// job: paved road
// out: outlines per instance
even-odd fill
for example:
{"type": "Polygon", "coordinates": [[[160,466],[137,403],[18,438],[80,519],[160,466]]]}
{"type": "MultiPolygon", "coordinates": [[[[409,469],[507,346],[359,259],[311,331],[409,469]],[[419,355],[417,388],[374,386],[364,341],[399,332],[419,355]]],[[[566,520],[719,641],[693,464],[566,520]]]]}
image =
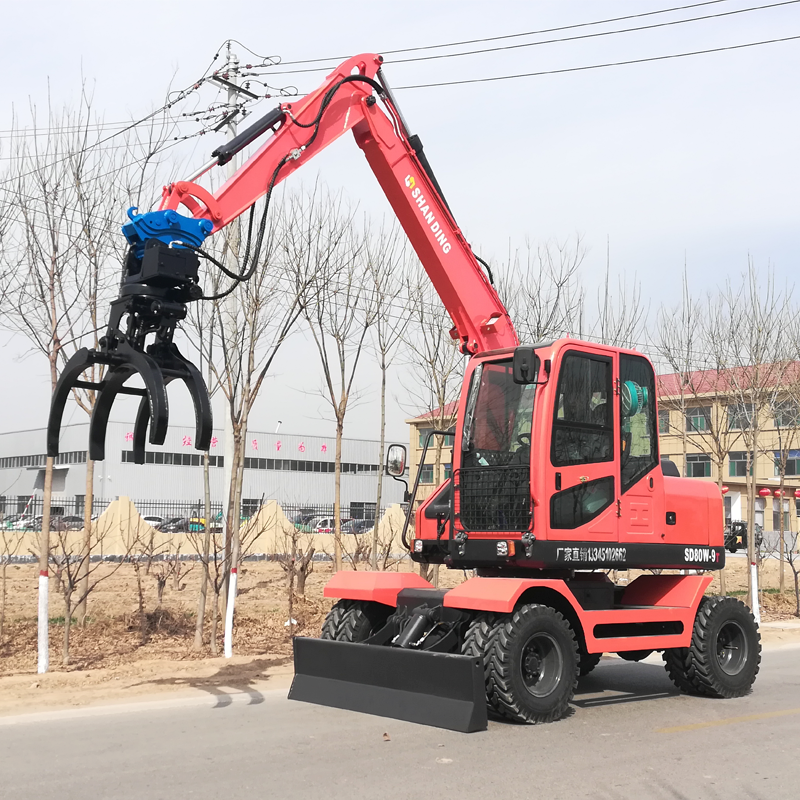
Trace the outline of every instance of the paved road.
{"type": "Polygon", "coordinates": [[[717,701],[677,695],[658,663],[631,664],[607,658],[580,685],[573,714],[559,723],[535,727],[490,723],[489,732],[467,735],[288,701],[277,690],[231,698],[223,694],[205,704],[144,706],[74,715],[51,715],[50,719],[0,724],[0,798],[7,800],[111,800],[207,798],[234,800],[317,798],[351,800],[355,798],[490,798],[725,798],[796,798],[800,796],[800,648],[766,652],[754,694],[738,700],[717,701]]]}

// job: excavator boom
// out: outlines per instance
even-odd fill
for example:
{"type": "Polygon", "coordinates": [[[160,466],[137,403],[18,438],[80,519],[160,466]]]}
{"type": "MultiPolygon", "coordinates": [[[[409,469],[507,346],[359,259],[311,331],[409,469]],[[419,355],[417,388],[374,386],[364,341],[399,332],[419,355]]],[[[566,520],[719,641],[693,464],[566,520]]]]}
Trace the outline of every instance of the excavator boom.
{"type": "MultiPolygon", "coordinates": [[[[199,285],[198,256],[207,257],[201,248],[204,239],[230,223],[266,196],[267,209],[274,188],[328,146],[351,130],[453,322],[451,334],[466,355],[518,345],[518,340],[507,311],[448,208],[423,151],[419,137],[409,133],[381,70],[382,56],[367,53],[349,59],[330,74],[319,88],[298,102],[281,104],[213,153],[213,159],[188,181],[178,181],[164,188],[160,210],[141,214],[132,209],[123,231],[131,247],[123,271],[121,295],[113,304],[108,328],[98,350],[81,350],[67,363],[54,393],[48,425],[47,448],[49,456],[58,455],[60,427],[66,402],[76,386],[100,391],[90,428],[89,457],[96,461],[104,459],[106,426],[116,394],[133,394],[141,397],[134,433],[134,462],[144,463],[146,440],[155,446],[164,443],[168,425],[167,383],[182,379],[190,391],[196,411],[196,448],[207,449],[211,435],[211,408],[201,374],[176,348],[172,337],[190,302],[207,298],[199,285]],[[266,141],[215,194],[196,182],[213,167],[226,164],[235,154],[268,133],[266,141]],[[84,371],[96,365],[106,368],[103,379],[93,383],[81,379],[84,371]],[[135,375],[141,376],[145,389],[127,387],[126,382],[135,375]]],[[[238,283],[254,273],[261,242],[257,233],[250,260],[233,279],[238,283]]]]}

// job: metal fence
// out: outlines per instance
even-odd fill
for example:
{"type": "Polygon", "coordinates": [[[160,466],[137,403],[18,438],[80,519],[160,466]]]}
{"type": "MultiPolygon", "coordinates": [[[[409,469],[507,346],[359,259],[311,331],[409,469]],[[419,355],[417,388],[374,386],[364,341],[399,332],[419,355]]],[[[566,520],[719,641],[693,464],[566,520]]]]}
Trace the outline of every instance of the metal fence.
{"type": "MultiPolygon", "coordinates": [[[[189,530],[193,522],[203,521],[205,516],[204,500],[153,500],[131,498],[141,517],[152,518],[151,522],[164,530],[177,532],[189,530]]],[[[23,524],[27,522],[32,529],[40,522],[43,511],[43,499],[39,494],[29,497],[0,499],[0,524],[23,524]]],[[[295,525],[316,529],[333,528],[334,504],[283,504],[278,502],[287,518],[295,525]]],[[[64,498],[56,496],[51,503],[51,516],[57,529],[64,519],[66,527],[82,527],[85,500],[83,496],[64,498]]],[[[353,502],[341,506],[341,523],[348,526],[349,532],[361,532],[371,529],[375,518],[376,504],[367,502],[353,502]]],[[[243,522],[252,517],[267,500],[263,498],[249,498],[241,501],[240,518],[243,522]]],[[[222,526],[223,506],[222,502],[211,502],[211,527],[222,526]]],[[[92,508],[93,519],[105,511],[113,499],[94,497],[92,508]]],[[[387,508],[381,507],[381,517],[387,508]]]]}

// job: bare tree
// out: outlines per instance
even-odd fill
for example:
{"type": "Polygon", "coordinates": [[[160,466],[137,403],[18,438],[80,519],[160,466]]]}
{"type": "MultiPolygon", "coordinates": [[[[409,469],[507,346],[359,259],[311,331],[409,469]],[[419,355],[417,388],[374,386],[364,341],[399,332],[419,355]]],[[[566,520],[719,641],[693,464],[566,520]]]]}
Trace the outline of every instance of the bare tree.
{"type": "MultiPolygon", "coordinates": [[[[661,402],[662,409],[678,413],[678,425],[674,425],[670,414],[670,428],[681,436],[684,474],[688,475],[688,453],[690,441],[699,444],[701,451],[710,455],[718,487],[722,491],[725,461],[742,432],[731,425],[732,419],[727,412],[728,382],[722,363],[722,351],[709,341],[714,324],[709,320],[710,308],[706,309],[690,295],[687,273],[684,269],[681,303],[677,307],[660,309],[655,340],[656,350],[673,371],[673,376],[662,376],[660,390],[666,389],[667,396],[661,402]]],[[[720,591],[726,595],[726,577],[724,568],[720,573],[720,591]]],[[[724,510],[721,525],[725,525],[724,510]]]]}
{"type": "Polygon", "coordinates": [[[209,242],[207,248],[217,259],[238,265],[237,274],[252,273],[248,279],[231,283],[212,276],[209,284],[216,289],[211,322],[202,310],[194,313],[194,327],[200,330],[203,355],[213,376],[212,389],[219,387],[225,397],[226,413],[230,416],[234,439],[230,486],[225,489],[228,493],[228,516],[225,522],[225,584],[226,653],[230,653],[233,607],[236,591],[236,576],[242,551],[239,536],[242,483],[250,412],[280,348],[289,336],[302,313],[314,280],[312,263],[299,264],[287,257],[287,237],[299,223],[296,218],[297,205],[283,203],[281,211],[267,212],[263,204],[251,213],[263,220],[263,231],[246,237],[243,244],[233,225],[209,242]],[[228,293],[234,302],[223,302],[228,293]]]}
{"type": "Polygon", "coordinates": [[[341,524],[341,493],[342,441],[346,414],[355,399],[354,381],[367,341],[368,332],[375,320],[374,288],[366,278],[364,236],[358,233],[353,222],[353,211],[346,207],[341,195],[335,197],[325,194],[318,199],[315,191],[305,199],[306,210],[299,215],[289,239],[289,260],[296,265],[316,264],[313,286],[313,297],[305,304],[304,315],[318,352],[323,373],[321,394],[333,413],[336,433],[334,483],[334,566],[337,571],[342,568],[341,524]]]}
{"type": "Polygon", "coordinates": [[[551,337],[557,338],[577,329],[582,315],[583,293],[578,284],[579,271],[586,255],[581,236],[576,236],[573,241],[549,242],[535,246],[528,240],[523,251],[510,249],[506,262],[497,269],[497,290],[513,321],[522,342],[535,343],[551,337]]]}
{"type": "Polygon", "coordinates": [[[403,282],[402,277],[406,270],[407,259],[401,232],[395,225],[386,231],[383,226],[376,232],[366,229],[366,257],[368,276],[372,283],[372,295],[374,302],[373,346],[381,375],[380,403],[381,413],[375,517],[370,550],[370,565],[373,570],[378,570],[378,533],[382,502],[383,466],[385,446],[387,374],[393,362],[410,318],[407,309],[401,305],[403,296],[403,282]]]}
{"type": "Polygon", "coordinates": [[[64,627],[62,643],[62,665],[67,666],[70,660],[70,634],[74,611],[99,584],[114,575],[135,547],[138,530],[145,525],[140,519],[131,527],[117,526],[117,521],[111,517],[102,516],[92,528],[88,551],[101,547],[104,540],[115,534],[124,549],[120,558],[115,562],[92,561],[87,554],[85,537],[77,535],[61,523],[53,538],[49,558],[53,576],[64,605],[64,627]]]}
{"type": "MultiPolygon", "coordinates": [[[[790,359],[779,369],[781,379],[768,389],[769,394],[767,411],[772,418],[777,438],[777,449],[772,453],[779,480],[778,498],[774,500],[779,505],[779,536],[778,540],[779,566],[779,590],[782,594],[785,590],[786,532],[786,519],[788,515],[790,532],[792,514],[787,514],[785,508],[788,503],[785,484],[789,461],[797,444],[800,433],[800,371],[798,363],[795,359],[790,359]]],[[[793,338],[795,328],[791,324],[789,338],[793,338]]],[[[795,350],[794,343],[790,342],[790,352],[795,350]]]]}
{"type": "MultiPolygon", "coordinates": [[[[418,268],[406,281],[407,302],[411,323],[404,339],[406,346],[408,362],[414,377],[407,388],[410,399],[418,412],[426,413],[434,429],[443,430],[450,428],[455,412],[455,404],[460,394],[465,359],[449,333],[452,323],[424,272],[418,268]]],[[[434,436],[433,484],[439,485],[444,481],[442,458],[445,437],[434,436]]],[[[428,565],[420,564],[420,575],[428,577],[428,565]]],[[[438,583],[438,564],[433,569],[434,584],[438,583]]]]}
{"type": "Polygon", "coordinates": [[[7,569],[12,559],[18,552],[22,544],[25,535],[23,531],[11,530],[0,526],[0,649],[4,641],[4,633],[7,591],[7,569]]]}
{"type": "Polygon", "coordinates": [[[726,410],[731,428],[740,432],[748,454],[746,476],[748,491],[748,558],[751,568],[748,573],[748,597],[751,607],[758,613],[757,588],[753,581],[756,562],[755,528],[756,500],[756,466],[759,453],[759,435],[763,429],[773,387],[781,383],[787,362],[786,358],[787,346],[784,325],[788,310],[788,295],[777,290],[772,270],[760,274],[751,261],[738,286],[728,283],[716,302],[712,302],[709,317],[708,347],[717,348],[716,359],[724,371],[732,401],[726,410]]]}

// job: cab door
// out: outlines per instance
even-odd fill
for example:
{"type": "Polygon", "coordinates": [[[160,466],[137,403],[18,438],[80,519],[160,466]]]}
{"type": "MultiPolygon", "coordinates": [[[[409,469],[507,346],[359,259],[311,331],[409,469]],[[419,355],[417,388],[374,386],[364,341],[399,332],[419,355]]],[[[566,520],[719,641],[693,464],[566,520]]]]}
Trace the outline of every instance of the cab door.
{"type": "Polygon", "coordinates": [[[562,351],[557,371],[557,382],[552,411],[550,462],[546,495],[549,506],[548,538],[552,540],[568,540],[577,542],[616,541],[618,532],[618,481],[615,457],[617,446],[617,427],[613,388],[617,372],[616,355],[600,348],[595,349],[583,347],[562,351]]]}
{"type": "Polygon", "coordinates": [[[621,353],[619,357],[620,472],[620,542],[653,542],[663,529],[665,516],[663,480],[658,451],[657,416],[654,373],[651,363],[641,356],[621,353]]]}

